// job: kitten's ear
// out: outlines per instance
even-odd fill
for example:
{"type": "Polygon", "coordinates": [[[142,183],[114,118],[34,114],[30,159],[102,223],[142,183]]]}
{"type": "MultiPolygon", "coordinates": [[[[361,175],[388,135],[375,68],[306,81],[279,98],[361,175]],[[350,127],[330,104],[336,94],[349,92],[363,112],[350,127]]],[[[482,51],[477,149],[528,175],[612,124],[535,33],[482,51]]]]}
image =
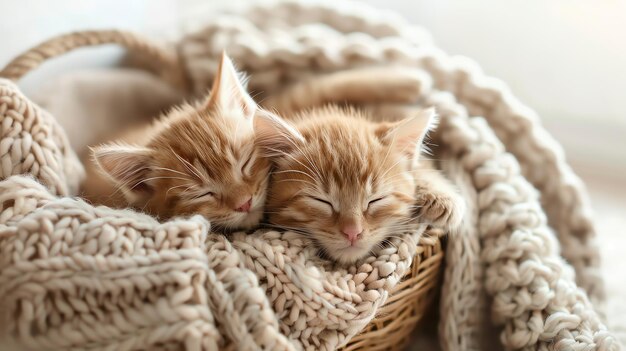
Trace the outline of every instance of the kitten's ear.
{"type": "Polygon", "coordinates": [[[238,73],[229,57],[223,52],[210,95],[206,103],[206,108],[211,109],[217,108],[226,116],[234,118],[244,118],[250,123],[257,108],[256,104],[244,87],[243,80],[238,73]]]}
{"type": "Polygon", "coordinates": [[[152,161],[152,155],[151,150],[146,148],[127,145],[115,144],[110,144],[92,148],[93,158],[101,171],[111,178],[124,192],[128,196],[130,201],[137,200],[149,194],[153,191],[152,187],[146,181],[149,177],[152,161]]]}
{"type": "Polygon", "coordinates": [[[437,122],[437,116],[434,108],[429,108],[418,112],[418,113],[390,126],[383,126],[377,131],[381,138],[381,140],[390,145],[397,151],[406,154],[414,163],[419,157],[424,139],[429,131],[433,130],[436,126],[437,122]]]}
{"type": "Polygon", "coordinates": [[[291,125],[278,116],[268,111],[263,110],[259,110],[254,119],[254,126],[255,142],[263,149],[266,156],[278,156],[283,152],[287,152],[305,141],[304,137],[291,125]]]}

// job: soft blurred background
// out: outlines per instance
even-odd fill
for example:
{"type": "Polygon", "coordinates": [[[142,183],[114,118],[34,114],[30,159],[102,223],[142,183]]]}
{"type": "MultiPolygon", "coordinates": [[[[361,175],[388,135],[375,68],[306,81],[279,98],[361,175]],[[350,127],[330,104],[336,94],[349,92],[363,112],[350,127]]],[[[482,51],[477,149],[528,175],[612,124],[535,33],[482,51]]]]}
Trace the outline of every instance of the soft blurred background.
{"type": "MultiPolygon", "coordinates": [[[[374,6],[399,12],[412,22],[423,26],[431,32],[437,45],[449,53],[468,56],[477,61],[489,75],[504,79],[519,99],[538,112],[549,131],[562,143],[570,163],[588,185],[596,215],[608,294],[622,298],[609,300],[609,323],[625,342],[626,323],[617,321],[626,317],[626,259],[623,254],[626,243],[626,235],[622,235],[626,220],[626,1],[608,0],[523,0],[503,1],[487,0],[362,0],[374,6]]],[[[105,0],[48,0],[0,1],[0,66],[16,55],[52,35],[77,29],[118,28],[137,30],[158,38],[168,39],[183,31],[192,29],[221,9],[239,8],[251,2],[244,0],[105,0]]],[[[47,81],[62,71],[113,64],[122,54],[115,49],[108,48],[69,55],[23,80],[22,87],[27,94],[35,91],[42,81],[47,81]]]]}

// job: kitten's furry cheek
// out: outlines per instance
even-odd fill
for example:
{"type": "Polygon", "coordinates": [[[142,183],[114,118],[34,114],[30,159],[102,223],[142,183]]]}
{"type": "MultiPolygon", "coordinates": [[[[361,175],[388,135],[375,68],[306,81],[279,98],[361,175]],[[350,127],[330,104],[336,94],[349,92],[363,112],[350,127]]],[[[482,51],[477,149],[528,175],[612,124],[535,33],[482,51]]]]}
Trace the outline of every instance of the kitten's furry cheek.
{"type": "Polygon", "coordinates": [[[135,191],[124,188],[123,187],[122,191],[128,203],[138,207],[143,207],[149,202],[153,195],[153,189],[148,187],[146,191],[135,191]]]}
{"type": "Polygon", "coordinates": [[[249,213],[242,219],[236,219],[231,221],[231,228],[241,230],[246,230],[251,229],[257,226],[260,222],[262,218],[263,214],[263,209],[258,209],[249,213]]]}
{"type": "Polygon", "coordinates": [[[288,209],[284,211],[283,210],[282,214],[287,217],[293,220],[294,221],[302,222],[307,220],[307,215],[297,210],[292,209],[288,209]]]}

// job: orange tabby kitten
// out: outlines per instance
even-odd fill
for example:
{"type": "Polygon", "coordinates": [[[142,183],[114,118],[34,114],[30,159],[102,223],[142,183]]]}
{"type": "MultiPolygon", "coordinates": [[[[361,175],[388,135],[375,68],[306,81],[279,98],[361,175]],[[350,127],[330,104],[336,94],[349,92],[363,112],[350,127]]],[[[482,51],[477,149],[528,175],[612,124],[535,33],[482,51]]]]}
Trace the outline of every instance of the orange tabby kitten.
{"type": "Polygon", "coordinates": [[[106,204],[130,205],[159,217],[166,218],[178,215],[201,214],[211,221],[212,225],[222,229],[246,229],[256,226],[262,217],[269,176],[270,162],[260,154],[254,142],[254,131],[253,118],[258,109],[251,97],[247,94],[229,58],[223,55],[212,90],[207,100],[199,106],[184,105],[177,108],[155,123],[130,134],[118,141],[93,148],[94,163],[88,171],[89,176],[85,186],[85,196],[90,200],[106,204]],[[119,196],[115,197],[116,189],[120,190],[124,197],[119,196]]]}
{"type": "Polygon", "coordinates": [[[463,203],[451,184],[433,170],[421,163],[419,156],[424,136],[435,124],[434,110],[425,110],[396,123],[377,123],[369,121],[363,113],[356,110],[328,107],[301,113],[294,121],[293,126],[271,115],[258,116],[257,140],[276,161],[276,169],[271,178],[268,200],[266,207],[270,224],[300,232],[315,241],[327,256],[341,263],[351,263],[363,257],[379,246],[392,235],[406,230],[416,213],[423,220],[440,225],[457,226],[463,215],[463,203]]]}

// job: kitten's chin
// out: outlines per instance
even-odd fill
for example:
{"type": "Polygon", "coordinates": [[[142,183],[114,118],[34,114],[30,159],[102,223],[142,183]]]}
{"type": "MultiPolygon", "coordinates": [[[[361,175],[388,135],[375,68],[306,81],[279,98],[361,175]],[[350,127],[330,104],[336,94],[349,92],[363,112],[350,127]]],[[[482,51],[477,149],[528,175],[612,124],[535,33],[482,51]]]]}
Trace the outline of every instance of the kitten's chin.
{"type": "Polygon", "coordinates": [[[357,246],[350,246],[343,248],[337,248],[331,249],[327,247],[326,251],[332,259],[341,264],[352,264],[365,257],[369,253],[371,248],[362,243],[357,246]]]}
{"type": "Polygon", "coordinates": [[[262,218],[263,214],[262,208],[257,208],[247,213],[236,213],[231,216],[229,220],[224,221],[220,223],[216,223],[219,227],[226,228],[230,231],[242,230],[246,230],[251,229],[257,226],[260,222],[262,218]]]}

